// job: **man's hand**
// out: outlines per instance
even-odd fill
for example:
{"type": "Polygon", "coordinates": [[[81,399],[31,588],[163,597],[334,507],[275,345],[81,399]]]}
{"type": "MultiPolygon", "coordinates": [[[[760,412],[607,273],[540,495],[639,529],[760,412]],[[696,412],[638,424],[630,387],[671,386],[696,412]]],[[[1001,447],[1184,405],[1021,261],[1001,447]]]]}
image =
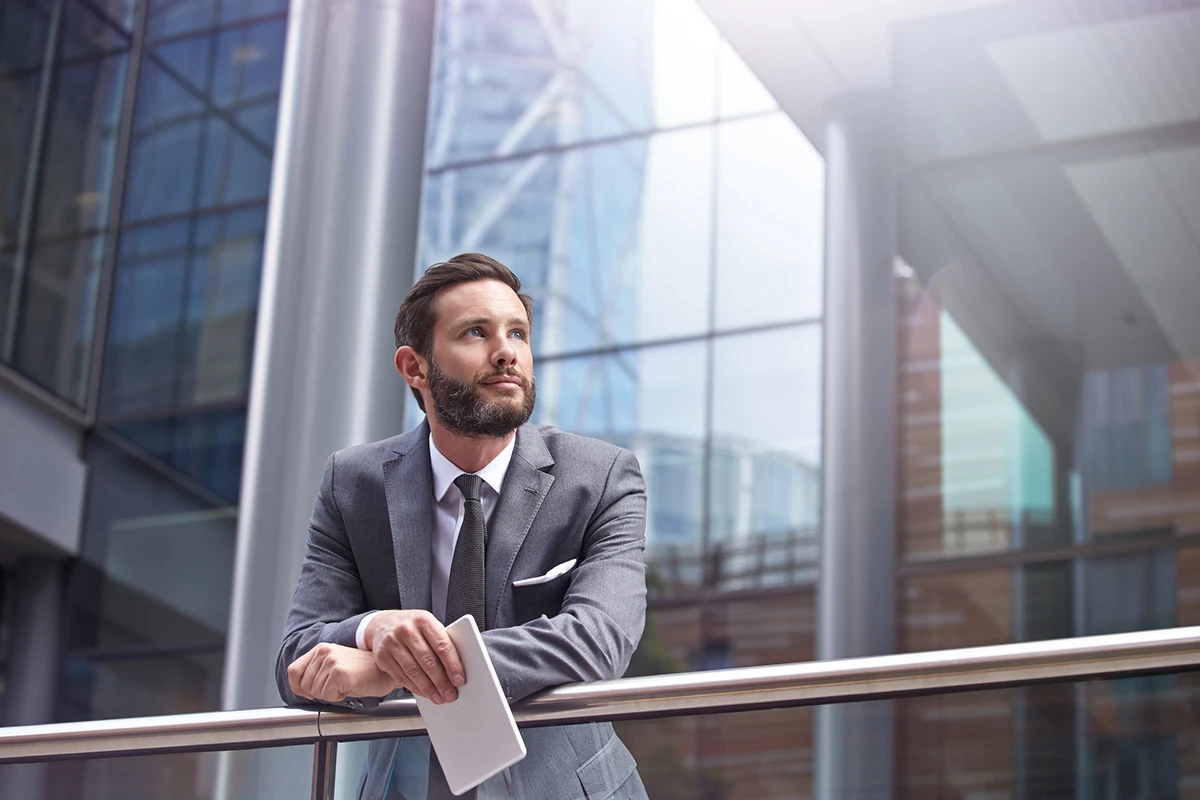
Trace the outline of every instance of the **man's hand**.
{"type": "Polygon", "coordinates": [[[317,701],[332,703],[340,702],[347,697],[383,697],[398,687],[389,675],[379,670],[371,653],[328,643],[320,643],[291,664],[287,670],[291,690],[299,696],[317,701]]]}
{"type": "Polygon", "coordinates": [[[465,684],[466,676],[457,652],[444,627],[430,612],[418,610],[391,610],[379,612],[371,618],[364,632],[364,642],[373,655],[375,666],[399,685],[437,704],[457,700],[457,688],[465,684]]]}

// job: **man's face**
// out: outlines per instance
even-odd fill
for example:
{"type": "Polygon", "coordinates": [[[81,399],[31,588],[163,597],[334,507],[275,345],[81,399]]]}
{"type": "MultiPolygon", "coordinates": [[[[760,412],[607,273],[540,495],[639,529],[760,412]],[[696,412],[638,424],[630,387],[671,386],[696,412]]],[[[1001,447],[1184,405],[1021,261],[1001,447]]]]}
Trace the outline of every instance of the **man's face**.
{"type": "Polygon", "coordinates": [[[497,437],[506,435],[527,421],[532,414],[536,395],[536,384],[533,377],[529,322],[523,304],[511,288],[494,279],[453,285],[441,291],[435,299],[436,320],[428,366],[429,387],[433,412],[442,425],[455,434],[474,437],[497,437]]]}

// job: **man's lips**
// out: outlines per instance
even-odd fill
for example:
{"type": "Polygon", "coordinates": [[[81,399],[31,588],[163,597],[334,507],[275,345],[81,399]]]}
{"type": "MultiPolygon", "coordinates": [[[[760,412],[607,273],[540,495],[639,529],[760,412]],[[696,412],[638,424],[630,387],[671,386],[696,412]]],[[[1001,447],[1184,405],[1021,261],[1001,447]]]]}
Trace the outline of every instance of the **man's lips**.
{"type": "Polygon", "coordinates": [[[523,388],[523,382],[519,377],[511,376],[502,376],[485,380],[481,382],[484,385],[493,386],[503,388],[523,388]]]}

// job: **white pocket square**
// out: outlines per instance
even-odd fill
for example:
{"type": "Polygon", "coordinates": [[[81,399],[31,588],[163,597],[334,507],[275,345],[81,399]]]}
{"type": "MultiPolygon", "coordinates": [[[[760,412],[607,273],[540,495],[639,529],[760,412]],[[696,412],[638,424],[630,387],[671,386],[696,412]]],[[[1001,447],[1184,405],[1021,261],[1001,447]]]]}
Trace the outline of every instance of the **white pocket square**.
{"type": "Polygon", "coordinates": [[[544,575],[540,576],[517,580],[513,581],[512,585],[518,587],[535,585],[548,582],[570,571],[577,563],[577,559],[571,559],[554,567],[544,575]]]}

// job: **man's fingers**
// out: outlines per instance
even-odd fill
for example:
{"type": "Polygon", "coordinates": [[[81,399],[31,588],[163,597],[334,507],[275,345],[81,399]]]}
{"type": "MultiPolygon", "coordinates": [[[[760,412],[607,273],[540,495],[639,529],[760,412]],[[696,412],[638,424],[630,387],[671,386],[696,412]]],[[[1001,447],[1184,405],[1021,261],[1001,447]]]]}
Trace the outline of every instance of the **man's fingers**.
{"type": "Polygon", "coordinates": [[[457,692],[446,672],[441,659],[432,647],[422,638],[417,638],[410,644],[410,653],[424,674],[432,684],[435,692],[439,693],[444,702],[452,702],[457,699],[457,692]]]}
{"type": "Polygon", "coordinates": [[[313,693],[316,699],[326,702],[339,702],[346,697],[346,689],[343,676],[336,664],[326,663],[324,669],[320,670],[314,682],[313,693]]]}
{"type": "Polygon", "coordinates": [[[465,672],[453,643],[445,632],[445,628],[431,616],[422,626],[425,640],[435,656],[439,661],[442,672],[454,687],[460,687],[465,684],[466,680],[465,672]]]}
{"type": "Polygon", "coordinates": [[[306,698],[311,699],[310,695],[305,694],[301,687],[301,683],[307,667],[314,655],[315,650],[309,650],[289,665],[287,671],[290,687],[293,692],[298,695],[306,698]]]}
{"type": "Polygon", "coordinates": [[[443,699],[440,693],[411,652],[407,647],[402,645],[395,648],[391,652],[398,668],[399,676],[397,680],[408,686],[413,693],[427,698],[436,704],[441,704],[443,699]]]}

